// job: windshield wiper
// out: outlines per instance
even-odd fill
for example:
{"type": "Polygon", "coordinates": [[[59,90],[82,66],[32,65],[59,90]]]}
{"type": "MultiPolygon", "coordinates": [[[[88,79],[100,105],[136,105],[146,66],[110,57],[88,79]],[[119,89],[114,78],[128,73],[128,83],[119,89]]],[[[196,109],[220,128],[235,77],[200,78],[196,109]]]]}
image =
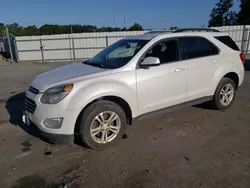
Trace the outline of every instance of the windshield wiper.
{"type": "Polygon", "coordinates": [[[84,61],[81,63],[88,65],[101,68],[105,68],[103,64],[99,63],[91,63],[87,60],[88,61],[84,61]]]}
{"type": "Polygon", "coordinates": [[[91,64],[87,64],[89,65],[101,68],[104,68],[104,65],[100,63],[93,63],[91,64]]]}
{"type": "Polygon", "coordinates": [[[84,64],[89,64],[89,61],[87,60],[82,62],[84,64]]]}

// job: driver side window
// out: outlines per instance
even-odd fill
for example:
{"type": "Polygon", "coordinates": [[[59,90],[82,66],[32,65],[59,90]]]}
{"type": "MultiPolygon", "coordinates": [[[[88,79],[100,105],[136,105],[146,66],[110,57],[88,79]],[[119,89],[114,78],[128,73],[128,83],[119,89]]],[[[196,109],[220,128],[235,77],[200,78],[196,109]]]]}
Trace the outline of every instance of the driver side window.
{"type": "Polygon", "coordinates": [[[153,47],[153,48],[148,51],[145,57],[156,57],[160,59],[160,63],[162,64],[164,63],[168,63],[176,61],[180,60],[179,59],[178,43],[177,40],[167,40],[169,41],[164,41],[160,42],[153,47]]]}

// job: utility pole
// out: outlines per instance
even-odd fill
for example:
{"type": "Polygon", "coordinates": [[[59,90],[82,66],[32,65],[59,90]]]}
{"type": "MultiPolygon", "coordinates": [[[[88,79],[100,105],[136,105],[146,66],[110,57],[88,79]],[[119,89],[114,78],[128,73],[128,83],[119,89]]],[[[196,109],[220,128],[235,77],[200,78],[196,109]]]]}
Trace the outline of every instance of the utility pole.
{"type": "Polygon", "coordinates": [[[124,15],[124,28],[126,28],[126,15],[124,15]]]}
{"type": "Polygon", "coordinates": [[[115,28],[115,0],[112,0],[113,8],[113,25],[115,28]]]}

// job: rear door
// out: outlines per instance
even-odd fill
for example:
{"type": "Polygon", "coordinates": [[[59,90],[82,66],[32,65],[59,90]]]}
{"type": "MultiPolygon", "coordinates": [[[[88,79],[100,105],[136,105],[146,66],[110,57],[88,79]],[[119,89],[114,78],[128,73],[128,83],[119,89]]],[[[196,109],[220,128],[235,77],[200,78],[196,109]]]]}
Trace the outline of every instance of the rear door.
{"type": "Polygon", "coordinates": [[[212,79],[215,73],[216,68],[219,61],[218,57],[219,49],[212,43],[205,38],[201,37],[183,37],[179,38],[181,57],[182,60],[186,61],[187,67],[187,101],[189,101],[211,95],[213,88],[212,79]]]}

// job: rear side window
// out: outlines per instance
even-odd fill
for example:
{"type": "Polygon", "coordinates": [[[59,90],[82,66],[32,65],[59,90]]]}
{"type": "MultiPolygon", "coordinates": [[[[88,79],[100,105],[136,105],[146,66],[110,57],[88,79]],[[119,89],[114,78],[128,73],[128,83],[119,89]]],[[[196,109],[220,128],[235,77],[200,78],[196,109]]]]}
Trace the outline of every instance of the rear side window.
{"type": "Polygon", "coordinates": [[[219,53],[218,49],[209,41],[207,39],[200,37],[183,37],[179,39],[181,56],[183,60],[195,58],[199,58],[208,56],[213,55],[215,55],[219,53]]]}
{"type": "Polygon", "coordinates": [[[213,37],[215,38],[232,49],[236,51],[240,51],[238,47],[235,43],[231,38],[230,36],[215,36],[217,37],[213,37]]]}

